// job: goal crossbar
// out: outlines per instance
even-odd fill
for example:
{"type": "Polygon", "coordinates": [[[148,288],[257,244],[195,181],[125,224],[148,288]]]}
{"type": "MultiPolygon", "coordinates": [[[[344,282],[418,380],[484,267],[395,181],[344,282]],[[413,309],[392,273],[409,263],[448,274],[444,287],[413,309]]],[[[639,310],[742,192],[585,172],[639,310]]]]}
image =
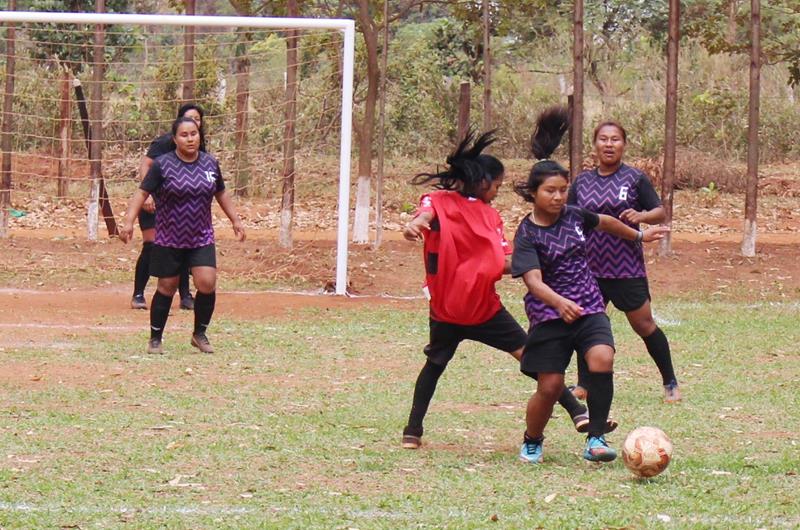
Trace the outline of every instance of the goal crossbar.
{"type": "Polygon", "coordinates": [[[270,29],[318,29],[339,30],[343,32],[343,44],[340,153],[337,236],[336,281],[335,291],[337,295],[346,295],[347,285],[348,233],[352,130],[353,80],[355,40],[355,22],[348,19],[320,19],[256,17],[174,15],[39,12],[0,11],[0,23],[85,24],[158,25],[220,27],[248,27],[270,29]]]}

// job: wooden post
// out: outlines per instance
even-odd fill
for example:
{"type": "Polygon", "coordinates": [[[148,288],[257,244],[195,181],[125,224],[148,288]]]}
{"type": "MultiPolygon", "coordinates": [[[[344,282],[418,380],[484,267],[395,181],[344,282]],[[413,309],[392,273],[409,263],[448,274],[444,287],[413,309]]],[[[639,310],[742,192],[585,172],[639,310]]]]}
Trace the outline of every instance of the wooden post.
{"type": "MultiPolygon", "coordinates": [[[[666,107],[665,114],[665,142],[663,168],[661,188],[661,197],[666,215],[665,223],[671,227],[673,218],[673,205],[675,170],[676,145],[677,107],[678,73],[678,57],[680,33],[679,29],[680,19],[680,0],[669,0],[669,18],[668,29],[666,107]]],[[[664,256],[672,254],[671,239],[671,233],[667,233],[660,243],[659,254],[664,256]]]]}
{"type": "Polygon", "coordinates": [[[250,175],[247,132],[248,124],[249,90],[250,61],[247,55],[247,49],[250,32],[240,30],[237,36],[235,65],[236,89],[236,118],[234,164],[235,168],[235,193],[240,196],[245,196],[249,195],[250,175]]]}
{"type": "Polygon", "coordinates": [[[460,143],[465,137],[469,129],[470,123],[471,97],[471,85],[469,81],[465,81],[460,83],[459,100],[459,106],[457,122],[457,143],[460,143]]]}
{"type": "MultiPolygon", "coordinates": [[[[195,63],[194,59],[195,53],[195,26],[184,26],[184,55],[183,74],[182,97],[183,103],[195,100],[195,63]]],[[[185,0],[185,15],[190,16],[195,15],[195,0],[185,0]]]]}
{"type": "Polygon", "coordinates": [[[760,0],[751,0],[751,53],[749,86],[750,90],[748,122],[747,179],[745,201],[745,210],[744,233],[741,247],[742,255],[746,257],[754,257],[756,252],[757,220],[758,176],[759,141],[760,93],[761,35],[760,0]]]}
{"type": "MultiPolygon", "coordinates": [[[[15,81],[15,28],[13,24],[7,23],[6,28],[5,57],[6,61],[5,76],[5,86],[3,102],[2,123],[2,131],[0,137],[0,149],[2,153],[0,164],[0,214],[0,237],[4,238],[8,237],[9,228],[9,209],[11,205],[11,192],[12,178],[11,174],[12,156],[13,108],[15,81]]],[[[16,0],[9,0],[9,10],[16,10],[16,0]]]]}
{"type": "Polygon", "coordinates": [[[384,30],[383,37],[383,50],[381,64],[381,76],[379,110],[378,153],[377,167],[376,198],[376,234],[374,248],[379,248],[382,242],[383,222],[383,206],[382,206],[384,186],[385,152],[385,111],[387,96],[388,60],[389,36],[389,17],[388,0],[384,0],[383,11],[384,30]]]}
{"type": "Polygon", "coordinates": [[[70,173],[71,157],[70,148],[71,140],[70,136],[71,126],[71,78],[69,69],[66,67],[62,67],[62,73],[60,83],[60,117],[59,122],[60,154],[58,161],[58,173],[57,194],[60,199],[64,199],[68,196],[70,173]]]}
{"type": "Polygon", "coordinates": [[[484,110],[483,119],[483,131],[489,131],[492,127],[491,81],[491,72],[492,66],[491,47],[490,4],[489,0],[482,0],[483,30],[483,46],[484,80],[483,101],[484,110]]]}
{"type": "Polygon", "coordinates": [[[584,79],[583,62],[584,32],[583,27],[584,5],[583,0],[575,0],[573,15],[573,97],[570,133],[570,173],[573,178],[582,171],[583,153],[582,139],[583,129],[583,117],[584,79]]]}
{"type": "MultiPolygon", "coordinates": [[[[295,130],[297,99],[298,47],[298,31],[290,28],[287,32],[287,69],[285,95],[284,112],[283,166],[282,198],[279,237],[279,246],[288,249],[293,247],[292,230],[295,189],[295,130]]],[[[288,0],[288,16],[293,18],[298,16],[297,0],[288,0]]]]}

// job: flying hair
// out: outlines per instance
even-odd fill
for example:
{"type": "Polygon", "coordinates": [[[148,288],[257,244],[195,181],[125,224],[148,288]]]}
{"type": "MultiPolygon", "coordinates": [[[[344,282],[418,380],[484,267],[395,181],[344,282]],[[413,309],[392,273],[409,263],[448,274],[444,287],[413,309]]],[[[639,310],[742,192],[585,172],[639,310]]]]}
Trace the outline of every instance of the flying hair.
{"type": "Polygon", "coordinates": [[[476,194],[487,181],[491,182],[503,174],[503,164],[493,156],[481,154],[483,150],[496,141],[494,129],[478,136],[474,130],[470,129],[456,148],[446,159],[447,169],[436,173],[419,173],[410,182],[415,185],[423,185],[435,181],[433,188],[447,190],[457,190],[466,195],[472,196],[476,194]]]}
{"type": "Polygon", "coordinates": [[[531,140],[531,151],[538,160],[532,167],[526,182],[519,182],[514,185],[514,191],[528,202],[534,202],[534,194],[547,177],[558,175],[568,179],[569,171],[550,157],[560,144],[564,135],[569,128],[569,112],[564,106],[553,106],[546,109],[539,114],[531,140]]]}

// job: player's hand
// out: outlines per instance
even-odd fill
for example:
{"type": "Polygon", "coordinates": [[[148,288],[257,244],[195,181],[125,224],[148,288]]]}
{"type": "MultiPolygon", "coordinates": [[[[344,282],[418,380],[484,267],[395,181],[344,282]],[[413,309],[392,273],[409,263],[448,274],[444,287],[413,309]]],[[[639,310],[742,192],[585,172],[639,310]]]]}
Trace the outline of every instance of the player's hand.
{"type": "Polygon", "coordinates": [[[148,213],[154,213],[156,208],[154,200],[152,196],[148,196],[145,200],[142,206],[142,209],[148,213]]]}
{"type": "Polygon", "coordinates": [[[653,226],[643,231],[643,235],[642,242],[651,242],[660,240],[664,238],[666,234],[670,232],[670,228],[666,226],[653,226]]]}
{"type": "Polygon", "coordinates": [[[405,238],[410,241],[416,241],[423,238],[423,232],[426,230],[430,230],[429,224],[425,221],[418,217],[417,217],[405,226],[403,234],[405,238]]]}
{"type": "Polygon", "coordinates": [[[233,229],[238,241],[243,242],[246,238],[245,230],[242,222],[238,220],[233,223],[233,229]]]}
{"type": "Polygon", "coordinates": [[[637,225],[644,222],[644,213],[635,210],[635,209],[630,208],[625,210],[620,214],[619,219],[624,222],[631,224],[637,225]]]}
{"type": "Polygon", "coordinates": [[[133,225],[131,222],[130,224],[126,222],[127,223],[123,223],[122,227],[118,229],[118,234],[121,241],[126,244],[132,240],[133,230],[133,225]]]}
{"type": "Polygon", "coordinates": [[[560,304],[556,308],[560,316],[566,323],[570,324],[572,323],[582,316],[583,308],[574,302],[563,297],[560,304]]]}

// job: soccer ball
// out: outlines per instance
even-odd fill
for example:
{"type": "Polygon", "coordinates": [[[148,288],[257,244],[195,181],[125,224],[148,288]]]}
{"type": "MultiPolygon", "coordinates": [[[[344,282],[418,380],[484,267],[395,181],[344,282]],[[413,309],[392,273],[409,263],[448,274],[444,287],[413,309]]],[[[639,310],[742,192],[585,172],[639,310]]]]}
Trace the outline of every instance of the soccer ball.
{"type": "Polygon", "coordinates": [[[623,443],[622,452],[624,464],[637,477],[646,478],[656,476],[666,469],[672,457],[673,446],[668,436],[660,429],[653,427],[639,427],[630,432],[623,443]]]}

